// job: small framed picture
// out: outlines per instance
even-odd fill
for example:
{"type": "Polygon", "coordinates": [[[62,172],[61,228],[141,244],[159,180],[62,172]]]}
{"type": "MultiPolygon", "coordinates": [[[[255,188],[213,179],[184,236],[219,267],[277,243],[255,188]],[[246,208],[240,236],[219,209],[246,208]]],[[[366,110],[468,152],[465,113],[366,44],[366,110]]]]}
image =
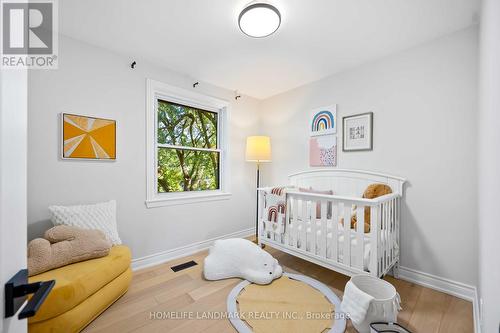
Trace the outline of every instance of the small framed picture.
{"type": "Polygon", "coordinates": [[[368,113],[366,113],[343,117],[343,151],[347,152],[352,151],[369,151],[373,149],[373,111],[368,113]]]}

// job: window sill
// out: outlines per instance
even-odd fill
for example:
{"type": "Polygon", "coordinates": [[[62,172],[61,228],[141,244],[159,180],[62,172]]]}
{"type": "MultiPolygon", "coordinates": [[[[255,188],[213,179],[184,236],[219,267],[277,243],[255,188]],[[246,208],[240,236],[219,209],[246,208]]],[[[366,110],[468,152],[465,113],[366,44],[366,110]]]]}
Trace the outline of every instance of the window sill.
{"type": "Polygon", "coordinates": [[[146,200],[146,208],[152,208],[165,206],[182,205],[203,202],[214,201],[227,200],[231,198],[231,193],[223,192],[216,193],[193,194],[185,195],[174,195],[170,197],[158,197],[154,199],[146,200]]]}

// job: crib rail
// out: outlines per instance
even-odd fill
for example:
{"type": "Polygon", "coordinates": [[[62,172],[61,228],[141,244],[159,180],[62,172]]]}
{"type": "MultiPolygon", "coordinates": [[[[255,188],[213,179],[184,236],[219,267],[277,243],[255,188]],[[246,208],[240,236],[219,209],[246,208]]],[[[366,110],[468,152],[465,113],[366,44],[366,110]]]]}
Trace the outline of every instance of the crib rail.
{"type": "Polygon", "coordinates": [[[265,196],[268,190],[262,187],[259,191],[259,241],[281,250],[347,275],[366,273],[379,277],[387,273],[399,260],[400,195],[395,193],[382,196],[375,199],[369,199],[301,192],[295,191],[288,191],[286,195],[286,211],[279,214],[278,219],[285,218],[285,226],[283,231],[272,227],[273,223],[265,214],[266,208],[265,196]],[[365,230],[365,219],[369,219],[369,230],[365,230]],[[356,220],[355,227],[350,228],[351,220],[356,220]]]}

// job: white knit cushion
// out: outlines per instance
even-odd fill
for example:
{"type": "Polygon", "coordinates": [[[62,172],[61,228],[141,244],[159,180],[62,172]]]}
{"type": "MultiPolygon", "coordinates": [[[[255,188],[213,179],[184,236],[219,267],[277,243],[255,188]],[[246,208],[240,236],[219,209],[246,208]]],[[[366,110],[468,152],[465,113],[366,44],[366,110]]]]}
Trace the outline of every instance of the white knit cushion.
{"type": "Polygon", "coordinates": [[[63,225],[74,226],[86,229],[96,229],[101,230],[114,245],[121,244],[121,240],[118,235],[116,217],[116,200],[112,200],[108,202],[86,205],[64,206],[50,206],[49,210],[51,214],[51,220],[54,225],[63,225]]]}

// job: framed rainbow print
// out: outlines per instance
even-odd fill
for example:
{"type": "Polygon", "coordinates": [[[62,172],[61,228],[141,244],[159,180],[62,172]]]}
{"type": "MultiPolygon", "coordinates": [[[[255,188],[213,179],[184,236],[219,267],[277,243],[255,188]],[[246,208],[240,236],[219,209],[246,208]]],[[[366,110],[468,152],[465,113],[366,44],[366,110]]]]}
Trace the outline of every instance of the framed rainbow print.
{"type": "Polygon", "coordinates": [[[62,113],[62,159],[69,159],[104,160],[116,160],[116,121],[114,120],[78,115],[62,113]]]}
{"type": "Polygon", "coordinates": [[[331,134],[335,134],[337,131],[337,129],[336,104],[331,106],[318,108],[313,110],[311,113],[310,136],[315,136],[331,134]]]}

